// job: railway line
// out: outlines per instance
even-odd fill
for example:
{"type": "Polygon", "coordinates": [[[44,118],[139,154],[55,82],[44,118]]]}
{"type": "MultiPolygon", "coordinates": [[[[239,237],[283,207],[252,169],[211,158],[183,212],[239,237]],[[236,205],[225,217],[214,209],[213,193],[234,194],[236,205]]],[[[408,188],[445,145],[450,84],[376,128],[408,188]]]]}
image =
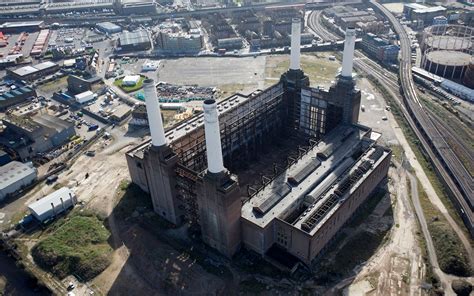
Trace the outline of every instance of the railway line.
{"type": "MultiPolygon", "coordinates": [[[[446,138],[455,143],[465,151],[466,145],[456,137],[456,133],[444,122],[439,118],[433,117],[429,110],[422,105],[417,95],[411,72],[411,48],[410,39],[401,25],[391,13],[378,3],[371,1],[372,5],[388,18],[396,32],[400,37],[401,56],[399,77],[393,73],[385,70],[375,62],[365,57],[360,51],[356,51],[354,65],[361,70],[373,76],[394,93],[405,117],[419,139],[426,153],[432,161],[438,173],[446,186],[451,192],[451,198],[472,236],[474,236],[474,220],[473,181],[471,175],[462,162],[447,142],[446,138]]],[[[325,29],[321,22],[321,11],[313,11],[308,18],[308,25],[324,40],[333,40],[339,37],[325,29]]]]}
{"type": "Polygon", "coordinates": [[[399,35],[401,53],[399,79],[400,79],[400,90],[403,96],[403,101],[410,116],[406,117],[413,129],[417,135],[426,153],[427,153],[441,178],[447,187],[451,192],[451,196],[454,203],[472,236],[474,236],[474,213],[473,178],[460,160],[446,141],[444,135],[435,124],[418,98],[414,84],[411,71],[411,42],[405,30],[395,17],[384,7],[375,1],[371,0],[369,3],[376,9],[387,17],[395,31],[399,35]]]}

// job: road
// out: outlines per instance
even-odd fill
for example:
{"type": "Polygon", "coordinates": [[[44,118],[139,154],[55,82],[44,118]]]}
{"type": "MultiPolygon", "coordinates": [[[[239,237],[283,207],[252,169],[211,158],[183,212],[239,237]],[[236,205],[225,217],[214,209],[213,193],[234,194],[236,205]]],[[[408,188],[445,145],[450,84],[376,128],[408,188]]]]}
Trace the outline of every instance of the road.
{"type": "Polygon", "coordinates": [[[410,191],[412,200],[417,217],[420,224],[422,232],[426,242],[427,251],[430,263],[434,273],[439,277],[441,283],[444,283],[444,288],[447,295],[454,295],[454,293],[449,282],[448,276],[440,269],[433,241],[430,233],[428,227],[420,202],[418,192],[418,185],[416,177],[412,173],[407,173],[410,181],[410,191]]]}

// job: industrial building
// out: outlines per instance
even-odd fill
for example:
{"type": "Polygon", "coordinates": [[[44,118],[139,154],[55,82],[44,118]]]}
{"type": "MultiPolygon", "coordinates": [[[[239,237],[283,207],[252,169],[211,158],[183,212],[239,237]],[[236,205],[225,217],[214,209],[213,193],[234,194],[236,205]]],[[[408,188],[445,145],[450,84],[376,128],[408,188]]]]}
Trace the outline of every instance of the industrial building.
{"type": "Polygon", "coordinates": [[[7,74],[15,79],[20,80],[32,81],[50,74],[57,72],[60,68],[58,64],[54,63],[55,62],[46,61],[33,66],[26,66],[13,70],[7,69],[7,74]]]}
{"type": "Polygon", "coordinates": [[[117,3],[116,8],[118,12],[119,13],[125,15],[131,15],[138,14],[136,15],[151,14],[156,14],[156,5],[154,0],[118,0],[117,3]]]}
{"type": "Polygon", "coordinates": [[[119,26],[113,23],[109,22],[102,22],[96,24],[96,28],[100,31],[104,33],[109,34],[120,33],[122,30],[123,29],[119,26]]]}
{"type": "Polygon", "coordinates": [[[74,193],[70,189],[66,187],[62,187],[54,192],[34,202],[28,206],[28,208],[32,216],[38,221],[42,223],[51,219],[61,214],[74,207],[77,202],[77,199],[74,193]]]}
{"type": "Polygon", "coordinates": [[[151,48],[151,42],[149,38],[148,33],[144,30],[141,30],[133,32],[122,32],[119,36],[119,47],[121,51],[136,51],[147,50],[151,48]]]}
{"type": "Polygon", "coordinates": [[[188,31],[184,31],[180,24],[173,22],[165,22],[159,25],[159,31],[156,37],[156,43],[159,49],[163,52],[172,54],[189,53],[198,53],[202,49],[203,45],[203,35],[200,28],[195,28],[188,31]]]}
{"type": "Polygon", "coordinates": [[[19,104],[26,101],[26,100],[31,98],[36,97],[36,92],[35,90],[28,87],[23,87],[3,93],[0,97],[0,111],[6,110],[8,108],[17,104],[19,104]]]}
{"type": "Polygon", "coordinates": [[[376,35],[371,33],[363,34],[362,41],[362,47],[365,52],[370,56],[384,63],[397,63],[398,60],[399,48],[397,45],[392,45],[387,39],[379,37],[376,35]]]}
{"type": "Polygon", "coordinates": [[[347,28],[342,70],[335,83],[328,89],[310,87],[308,78],[300,67],[300,45],[301,19],[297,18],[292,21],[290,68],[281,77],[279,82],[263,90],[257,90],[249,95],[235,94],[219,102],[210,99],[203,102],[204,111],[164,132],[155,83],[150,78],[143,83],[152,142],[144,142],[126,153],[129,170],[133,182],[150,194],[155,212],[173,224],[187,223],[199,230],[202,240],[209,246],[230,257],[242,247],[251,249],[274,262],[289,258],[308,263],[318,256],[379,183],[386,177],[391,155],[390,150],[377,144],[380,134],[358,124],[361,93],[355,86],[352,70],[356,32],[354,28],[347,28]]]}
{"type": "Polygon", "coordinates": [[[93,85],[102,81],[101,77],[96,76],[86,79],[73,75],[69,75],[67,79],[68,86],[68,90],[71,94],[75,94],[82,93],[89,90],[92,90],[92,85],[93,85]]]}
{"type": "Polygon", "coordinates": [[[6,129],[0,135],[0,144],[16,152],[21,159],[28,159],[34,156],[38,153],[42,153],[48,151],[65,143],[75,134],[74,124],[51,115],[40,113],[32,116],[16,116],[11,114],[2,119],[6,129]]]}
{"type": "Polygon", "coordinates": [[[406,18],[412,21],[412,27],[417,28],[421,28],[432,25],[435,18],[442,16],[446,16],[446,8],[441,6],[429,7],[421,4],[415,3],[405,3],[403,13],[405,14],[406,18]]]}
{"type": "Polygon", "coordinates": [[[0,30],[4,33],[12,33],[29,32],[33,32],[38,31],[44,27],[44,21],[25,21],[23,22],[6,22],[0,25],[0,30]]]}
{"type": "Polygon", "coordinates": [[[7,197],[11,194],[16,193],[23,188],[31,184],[36,180],[37,176],[37,171],[31,163],[27,164],[16,161],[12,161],[0,167],[0,201],[4,200],[7,197]]]}

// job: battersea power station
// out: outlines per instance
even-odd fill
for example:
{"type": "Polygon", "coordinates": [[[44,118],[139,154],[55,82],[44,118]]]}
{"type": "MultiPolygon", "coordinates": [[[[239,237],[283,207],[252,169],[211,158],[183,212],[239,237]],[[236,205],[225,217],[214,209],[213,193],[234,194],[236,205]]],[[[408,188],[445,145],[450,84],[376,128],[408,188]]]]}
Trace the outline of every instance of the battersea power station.
{"type": "Polygon", "coordinates": [[[221,101],[207,100],[203,102],[203,112],[164,131],[155,84],[150,78],[144,81],[144,89],[151,135],[151,139],[128,151],[126,155],[132,182],[150,194],[155,212],[176,226],[186,222],[199,229],[203,242],[230,258],[242,247],[253,250],[267,259],[292,258],[308,264],[321,253],[338,232],[387,174],[391,155],[391,150],[376,144],[381,135],[358,123],[361,93],[355,86],[352,69],[355,41],[355,29],[347,28],[344,46],[342,68],[334,84],[328,89],[310,87],[309,79],[300,68],[300,47],[301,19],[294,19],[292,25],[290,66],[278,83],[264,90],[257,90],[248,95],[236,94],[221,101]]]}

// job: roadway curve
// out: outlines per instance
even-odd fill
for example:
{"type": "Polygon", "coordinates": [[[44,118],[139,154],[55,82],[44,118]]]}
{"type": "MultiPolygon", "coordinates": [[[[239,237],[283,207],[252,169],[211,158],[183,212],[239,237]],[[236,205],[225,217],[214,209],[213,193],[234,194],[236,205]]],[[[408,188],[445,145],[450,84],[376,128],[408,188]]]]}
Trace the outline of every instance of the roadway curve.
{"type": "Polygon", "coordinates": [[[382,5],[372,0],[369,2],[373,7],[386,16],[391,23],[400,40],[400,47],[401,53],[399,79],[405,105],[410,115],[407,119],[420,141],[426,153],[427,153],[441,178],[447,187],[451,192],[452,199],[459,213],[470,232],[471,236],[474,236],[474,215],[473,211],[474,203],[473,189],[474,185],[473,178],[448,144],[440,131],[429,116],[420,102],[416,93],[411,71],[411,47],[410,40],[405,30],[395,17],[382,5]]]}

